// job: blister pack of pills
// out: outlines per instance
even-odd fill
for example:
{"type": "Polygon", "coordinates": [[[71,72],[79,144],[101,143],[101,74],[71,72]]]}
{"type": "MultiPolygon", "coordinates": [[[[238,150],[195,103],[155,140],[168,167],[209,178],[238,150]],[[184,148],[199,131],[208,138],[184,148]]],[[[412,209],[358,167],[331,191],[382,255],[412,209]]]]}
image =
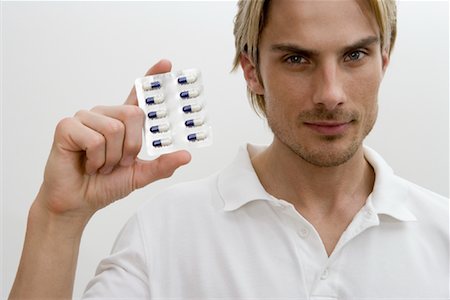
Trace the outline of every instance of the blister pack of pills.
{"type": "Polygon", "coordinates": [[[207,146],[212,144],[212,136],[211,127],[208,121],[206,105],[200,71],[196,69],[187,69],[177,72],[172,72],[148,76],[136,79],[135,84],[139,107],[145,112],[146,117],[144,125],[144,143],[146,147],[148,155],[154,156],[182,149],[186,149],[207,146]]]}

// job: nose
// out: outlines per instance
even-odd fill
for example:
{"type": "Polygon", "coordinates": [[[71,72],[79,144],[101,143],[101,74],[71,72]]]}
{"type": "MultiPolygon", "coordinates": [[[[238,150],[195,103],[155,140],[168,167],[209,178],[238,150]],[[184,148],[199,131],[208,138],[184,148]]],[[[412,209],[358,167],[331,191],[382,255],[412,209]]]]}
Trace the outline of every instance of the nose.
{"type": "Polygon", "coordinates": [[[317,68],[316,71],[314,83],[315,88],[313,96],[313,101],[315,105],[322,106],[328,110],[333,110],[345,103],[345,94],[343,88],[343,79],[341,75],[338,68],[337,63],[331,62],[327,62],[317,68]]]}

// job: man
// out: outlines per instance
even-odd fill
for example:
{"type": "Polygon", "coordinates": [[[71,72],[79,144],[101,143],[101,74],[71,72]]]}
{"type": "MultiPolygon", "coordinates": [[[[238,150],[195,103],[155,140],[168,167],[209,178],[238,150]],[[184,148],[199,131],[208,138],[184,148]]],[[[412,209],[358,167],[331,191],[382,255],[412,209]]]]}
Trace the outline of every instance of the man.
{"type": "MultiPolygon", "coordinates": [[[[234,163],[221,172],[203,180],[174,187],[148,202],[129,222],[118,238],[111,256],[101,262],[96,275],[86,289],[85,298],[223,299],[381,299],[445,299],[449,298],[448,275],[448,200],[395,176],[383,160],[374,151],[362,145],[377,117],[377,95],[395,40],[395,4],[390,1],[277,1],[240,1],[235,27],[237,50],[235,64],[242,66],[252,100],[267,120],[274,134],[273,142],[266,149],[252,146],[241,150],[234,163]]],[[[142,112],[136,108],[136,96],[133,91],[123,107],[97,107],[90,111],[82,111],[58,124],[42,187],[31,209],[23,255],[10,298],[70,298],[80,238],[86,224],[95,211],[153,181],[171,175],[176,168],[189,162],[189,153],[182,151],[166,155],[148,163],[135,159],[140,147],[142,112]]],[[[147,74],[166,72],[171,68],[169,61],[160,61],[147,74]]]]}

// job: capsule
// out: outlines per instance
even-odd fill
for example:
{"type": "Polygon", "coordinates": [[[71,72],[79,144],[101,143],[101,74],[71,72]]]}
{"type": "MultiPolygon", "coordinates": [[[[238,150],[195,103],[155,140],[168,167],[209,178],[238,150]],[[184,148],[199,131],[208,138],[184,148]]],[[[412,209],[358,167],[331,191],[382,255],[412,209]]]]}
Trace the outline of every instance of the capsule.
{"type": "Polygon", "coordinates": [[[185,126],[188,127],[192,127],[199,126],[203,125],[204,121],[203,119],[198,118],[196,119],[189,119],[185,121],[185,126]]]}
{"type": "Polygon", "coordinates": [[[156,111],[151,111],[148,113],[148,117],[151,119],[157,119],[165,117],[167,115],[167,111],[165,110],[160,110],[156,111]]]}
{"type": "Polygon", "coordinates": [[[190,134],[187,136],[187,140],[191,142],[199,141],[203,140],[207,138],[207,136],[206,132],[197,132],[199,133],[194,133],[190,134]]]}
{"type": "Polygon", "coordinates": [[[150,132],[155,133],[160,133],[165,132],[169,130],[169,124],[165,123],[163,123],[163,124],[151,126],[150,128],[150,132]]]}
{"type": "Polygon", "coordinates": [[[197,74],[195,73],[190,73],[192,74],[187,74],[183,76],[178,77],[177,81],[178,81],[179,84],[188,84],[196,82],[197,78],[197,74]]]}
{"type": "Polygon", "coordinates": [[[168,146],[172,144],[172,140],[169,138],[165,138],[161,139],[155,140],[152,142],[152,144],[154,147],[159,147],[168,146]]]}
{"type": "Polygon", "coordinates": [[[161,87],[161,85],[159,81],[154,81],[152,82],[144,83],[143,85],[143,89],[147,91],[147,90],[151,90],[156,89],[161,87]]]}
{"type": "Polygon", "coordinates": [[[160,94],[156,94],[158,95],[151,96],[146,98],[145,101],[148,105],[157,104],[159,104],[163,102],[164,100],[164,95],[160,94]]]}
{"type": "Polygon", "coordinates": [[[180,93],[180,97],[183,99],[193,98],[198,97],[200,93],[198,89],[189,89],[191,90],[183,91],[180,93]]]}
{"type": "Polygon", "coordinates": [[[187,105],[183,106],[182,110],[183,110],[184,113],[191,113],[200,111],[202,108],[200,104],[190,104],[192,105],[187,105]]]}

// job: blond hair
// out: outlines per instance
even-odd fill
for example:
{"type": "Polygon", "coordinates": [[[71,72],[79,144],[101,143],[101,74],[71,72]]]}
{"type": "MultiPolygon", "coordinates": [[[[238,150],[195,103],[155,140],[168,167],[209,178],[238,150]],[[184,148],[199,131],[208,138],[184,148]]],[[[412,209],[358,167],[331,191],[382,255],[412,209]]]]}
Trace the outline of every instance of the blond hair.
{"type": "MultiPolygon", "coordinates": [[[[233,63],[233,71],[239,67],[241,55],[245,53],[255,66],[258,78],[261,81],[259,70],[258,49],[259,41],[261,33],[266,23],[267,16],[270,0],[239,0],[238,5],[238,10],[234,22],[235,47],[236,51],[233,63]]],[[[366,0],[375,17],[380,30],[380,39],[381,49],[387,50],[389,56],[394,46],[397,32],[396,5],[395,0],[366,0]]],[[[252,105],[257,114],[261,116],[265,116],[265,101],[263,95],[254,94],[247,86],[247,91],[252,105]]]]}

